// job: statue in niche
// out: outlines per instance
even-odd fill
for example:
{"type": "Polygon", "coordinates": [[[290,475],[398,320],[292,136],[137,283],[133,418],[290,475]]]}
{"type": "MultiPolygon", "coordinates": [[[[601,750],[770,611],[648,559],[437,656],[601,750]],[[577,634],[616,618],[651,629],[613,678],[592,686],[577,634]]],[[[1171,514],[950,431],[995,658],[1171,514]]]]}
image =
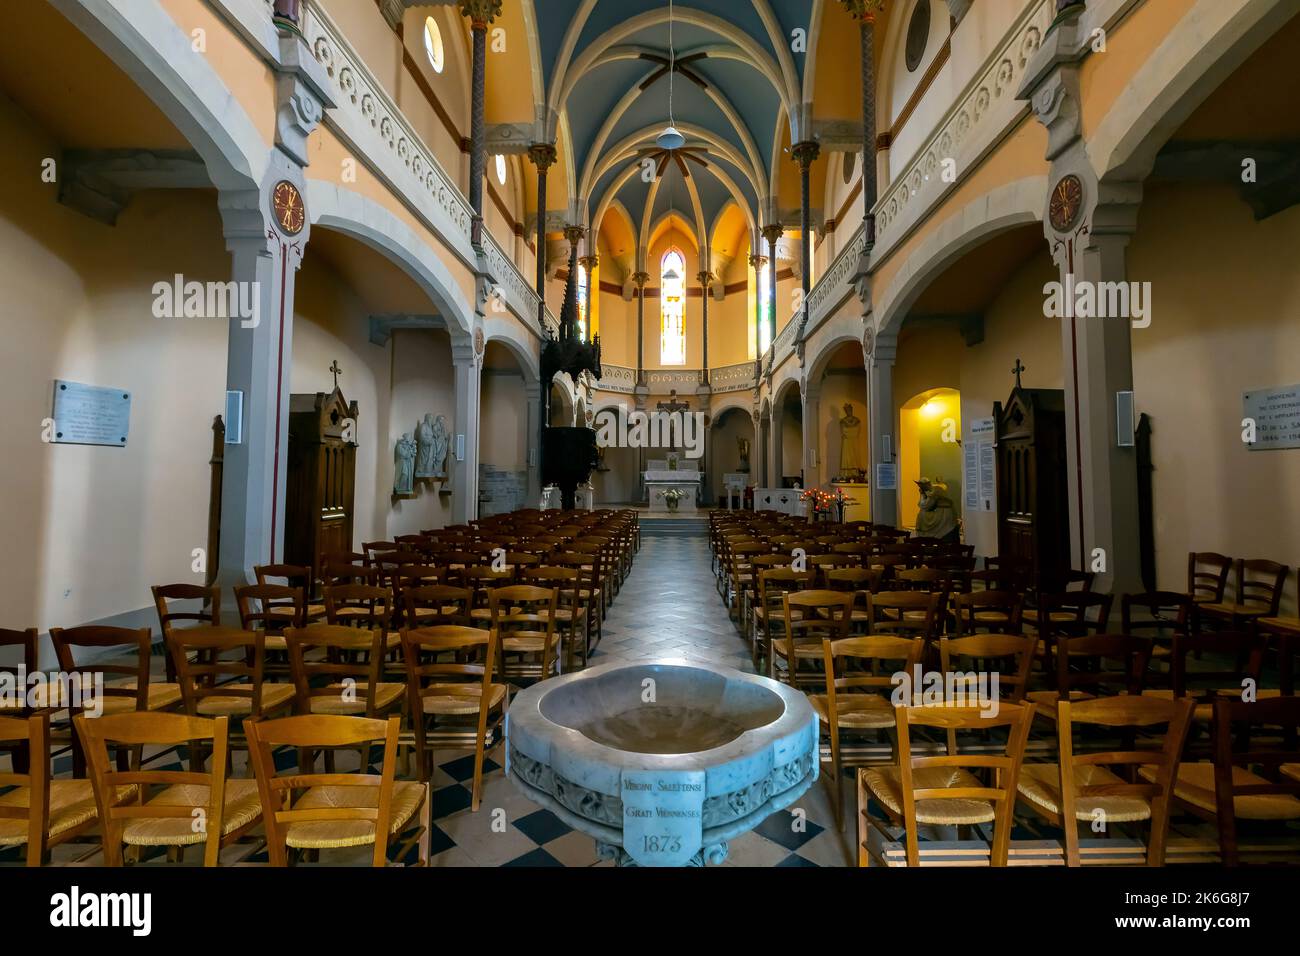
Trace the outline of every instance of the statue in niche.
{"type": "Polygon", "coordinates": [[[936,476],[936,480],[932,483],[929,478],[923,477],[915,482],[921,495],[913,537],[935,538],[947,542],[958,542],[960,538],[960,530],[953,501],[948,495],[948,487],[941,477],[936,476]]]}
{"type": "Polygon", "coordinates": [[[435,478],[444,479],[448,476],[446,466],[449,442],[449,430],[444,416],[438,415],[432,426],[431,443],[431,459],[430,476],[435,478]]]}
{"type": "Polygon", "coordinates": [[[740,463],[737,469],[739,473],[748,473],[750,470],[750,460],[751,442],[743,437],[738,436],[737,441],[740,463]]]}
{"type": "Polygon", "coordinates": [[[860,438],[862,422],[854,413],[852,402],[843,405],[844,415],[839,422],[841,434],[839,478],[854,481],[860,480],[864,472],[860,451],[860,438]]]}
{"type": "Polygon", "coordinates": [[[417,444],[412,438],[410,433],[404,433],[401,439],[396,443],[395,452],[395,474],[393,491],[394,495],[406,495],[413,494],[413,488],[415,461],[418,450],[417,444]]]}
{"type": "Polygon", "coordinates": [[[434,436],[433,413],[427,413],[416,429],[416,439],[418,449],[415,470],[415,479],[434,478],[434,436]]]}

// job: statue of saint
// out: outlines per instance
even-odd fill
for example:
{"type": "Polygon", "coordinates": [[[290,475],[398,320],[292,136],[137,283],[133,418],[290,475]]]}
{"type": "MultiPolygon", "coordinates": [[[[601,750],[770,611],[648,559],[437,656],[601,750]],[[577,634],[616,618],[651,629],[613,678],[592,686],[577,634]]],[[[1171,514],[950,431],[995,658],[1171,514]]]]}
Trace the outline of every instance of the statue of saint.
{"type": "Polygon", "coordinates": [[[737,440],[740,462],[737,470],[741,473],[748,473],[750,470],[750,457],[751,443],[748,439],[738,436],[737,440]]]}
{"type": "Polygon", "coordinates": [[[415,478],[434,478],[434,437],[433,414],[428,412],[417,426],[416,435],[418,450],[415,469],[415,478]]]}
{"type": "Polygon", "coordinates": [[[843,407],[845,414],[839,422],[841,433],[840,460],[839,470],[841,478],[852,480],[860,479],[864,470],[860,450],[861,420],[853,414],[853,403],[845,403],[843,407]]]}
{"type": "Polygon", "coordinates": [[[933,483],[926,477],[915,481],[921,494],[913,537],[936,538],[943,541],[956,542],[961,538],[953,501],[947,494],[947,485],[940,479],[933,483]]]}
{"type": "Polygon", "coordinates": [[[449,433],[446,421],[444,416],[438,414],[432,428],[431,446],[432,444],[431,476],[435,478],[443,478],[447,476],[446,464],[449,441],[449,433]]]}
{"type": "Polygon", "coordinates": [[[417,444],[411,437],[410,433],[404,433],[401,439],[396,443],[395,454],[395,474],[393,491],[395,495],[413,494],[414,465],[418,449],[417,444]]]}

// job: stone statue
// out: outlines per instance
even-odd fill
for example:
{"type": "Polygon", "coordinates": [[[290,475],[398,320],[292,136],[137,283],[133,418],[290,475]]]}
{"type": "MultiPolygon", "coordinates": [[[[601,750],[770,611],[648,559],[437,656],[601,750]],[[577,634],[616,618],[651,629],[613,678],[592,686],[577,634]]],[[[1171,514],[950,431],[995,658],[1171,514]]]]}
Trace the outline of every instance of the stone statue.
{"type": "Polygon", "coordinates": [[[430,476],[436,478],[447,478],[446,464],[449,444],[449,433],[444,415],[438,415],[432,427],[431,446],[431,461],[430,476]]]}
{"type": "Polygon", "coordinates": [[[393,491],[394,495],[405,495],[413,493],[414,467],[418,448],[417,444],[411,437],[410,433],[404,433],[401,439],[396,443],[395,454],[395,474],[393,491]]]}
{"type": "Polygon", "coordinates": [[[861,420],[853,414],[853,403],[845,403],[843,407],[845,414],[839,423],[841,434],[840,459],[839,471],[841,478],[856,480],[861,478],[863,471],[860,449],[861,420]]]}
{"type": "Polygon", "coordinates": [[[737,440],[740,462],[737,470],[741,473],[748,473],[750,470],[750,458],[751,442],[743,437],[738,436],[737,440]]]}
{"type": "Polygon", "coordinates": [[[433,414],[428,412],[417,426],[416,435],[418,450],[415,468],[415,478],[434,478],[434,439],[433,414]]]}
{"type": "Polygon", "coordinates": [[[924,477],[916,481],[921,497],[913,537],[937,538],[944,541],[957,542],[961,538],[953,501],[947,494],[948,488],[941,478],[932,483],[929,479],[924,477]]]}

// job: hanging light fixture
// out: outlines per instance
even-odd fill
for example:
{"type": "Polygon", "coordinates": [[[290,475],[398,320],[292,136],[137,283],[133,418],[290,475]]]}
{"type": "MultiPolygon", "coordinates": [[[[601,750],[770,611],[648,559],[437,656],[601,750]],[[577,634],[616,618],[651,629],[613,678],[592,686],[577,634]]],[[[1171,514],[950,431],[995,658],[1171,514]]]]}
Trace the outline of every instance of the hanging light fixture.
{"type": "Polygon", "coordinates": [[[685,145],[685,137],[675,128],[673,113],[673,90],[675,67],[675,50],[673,40],[673,6],[670,0],[669,5],[669,53],[670,57],[669,76],[669,125],[657,136],[656,143],[662,150],[676,150],[685,145]]]}

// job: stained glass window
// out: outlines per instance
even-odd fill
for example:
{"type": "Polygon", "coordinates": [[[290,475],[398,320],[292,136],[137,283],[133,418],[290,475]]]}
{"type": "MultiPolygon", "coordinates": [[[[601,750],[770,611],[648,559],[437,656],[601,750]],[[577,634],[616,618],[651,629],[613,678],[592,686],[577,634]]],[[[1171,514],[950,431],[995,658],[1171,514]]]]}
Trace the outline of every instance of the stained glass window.
{"type": "Polygon", "coordinates": [[[589,277],[587,267],[580,262],[578,266],[578,281],[577,290],[578,312],[578,330],[580,340],[586,341],[588,337],[589,291],[589,277]]]}
{"type": "Polygon", "coordinates": [[[685,308],[686,288],[684,256],[674,248],[666,253],[661,262],[660,298],[661,306],[661,365],[686,365],[685,308]]]}
{"type": "Polygon", "coordinates": [[[765,260],[757,272],[759,310],[758,355],[765,355],[771,344],[774,321],[771,298],[770,271],[770,263],[765,260]]]}

